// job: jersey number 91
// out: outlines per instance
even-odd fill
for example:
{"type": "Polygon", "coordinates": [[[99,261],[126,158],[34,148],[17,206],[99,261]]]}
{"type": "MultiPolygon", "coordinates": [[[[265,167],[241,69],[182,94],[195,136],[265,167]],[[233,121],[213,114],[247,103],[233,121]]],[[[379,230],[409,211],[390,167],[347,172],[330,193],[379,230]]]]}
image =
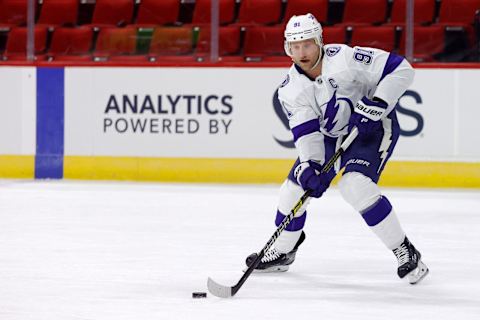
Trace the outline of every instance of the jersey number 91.
{"type": "Polygon", "coordinates": [[[371,64],[373,59],[373,51],[371,51],[363,49],[356,47],[354,53],[354,60],[358,62],[363,63],[367,65],[371,64]]]}

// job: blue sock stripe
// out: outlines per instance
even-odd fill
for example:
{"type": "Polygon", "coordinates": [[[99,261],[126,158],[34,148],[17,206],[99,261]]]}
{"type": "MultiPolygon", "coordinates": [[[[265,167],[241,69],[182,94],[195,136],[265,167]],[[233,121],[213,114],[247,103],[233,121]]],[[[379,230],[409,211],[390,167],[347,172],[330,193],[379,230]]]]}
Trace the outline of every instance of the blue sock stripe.
{"type": "MultiPolygon", "coordinates": [[[[297,231],[303,229],[303,228],[305,224],[307,212],[305,211],[303,215],[299,217],[295,217],[285,229],[285,230],[290,231],[297,231]]],[[[281,223],[285,217],[286,215],[277,210],[277,213],[275,221],[275,225],[278,227],[281,223]]]]}
{"type": "Polygon", "coordinates": [[[59,179],[63,178],[64,133],[64,68],[47,68],[37,67],[37,114],[35,172],[35,178],[55,178],[59,179]]]}
{"type": "Polygon", "coordinates": [[[392,206],[386,197],[382,196],[375,204],[362,213],[363,218],[369,226],[374,226],[382,221],[389,215],[392,210],[392,206]]]}

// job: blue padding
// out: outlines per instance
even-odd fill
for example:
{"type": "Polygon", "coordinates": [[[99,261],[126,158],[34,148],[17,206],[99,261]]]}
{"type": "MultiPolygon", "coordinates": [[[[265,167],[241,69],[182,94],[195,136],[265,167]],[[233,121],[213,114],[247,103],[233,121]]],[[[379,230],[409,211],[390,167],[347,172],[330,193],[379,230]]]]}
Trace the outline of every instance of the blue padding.
{"type": "Polygon", "coordinates": [[[382,196],[374,205],[365,211],[361,213],[363,218],[369,226],[374,226],[382,221],[389,215],[392,210],[392,206],[386,197],[382,196]]]}
{"type": "Polygon", "coordinates": [[[64,133],[64,68],[43,68],[39,67],[37,70],[37,106],[36,139],[35,174],[35,178],[54,178],[58,179],[63,178],[64,133]]]}
{"type": "MultiPolygon", "coordinates": [[[[290,223],[285,229],[285,230],[290,231],[297,231],[303,229],[305,222],[307,213],[305,210],[304,214],[299,217],[294,218],[290,223]]],[[[275,221],[276,226],[278,227],[281,223],[285,217],[285,215],[281,213],[281,212],[277,210],[277,213],[275,221]]]]}
{"type": "Polygon", "coordinates": [[[294,141],[296,141],[301,137],[305,135],[307,135],[314,132],[319,132],[320,128],[320,123],[318,119],[312,119],[293,128],[292,127],[292,132],[294,137],[294,141]]]}
{"type": "Polygon", "coordinates": [[[392,73],[404,59],[402,56],[397,55],[393,53],[390,53],[387,60],[383,70],[382,75],[379,81],[379,82],[383,80],[387,75],[392,73]]]}

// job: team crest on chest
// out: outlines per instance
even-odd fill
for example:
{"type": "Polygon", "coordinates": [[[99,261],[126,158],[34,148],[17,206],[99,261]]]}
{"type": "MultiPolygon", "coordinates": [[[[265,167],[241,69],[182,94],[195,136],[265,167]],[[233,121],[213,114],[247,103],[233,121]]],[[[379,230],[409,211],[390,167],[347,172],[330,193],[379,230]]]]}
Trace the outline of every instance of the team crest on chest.
{"type": "Polygon", "coordinates": [[[337,46],[332,46],[334,47],[330,47],[326,49],[326,55],[330,57],[333,57],[335,55],[340,51],[341,47],[337,46]]]}
{"type": "Polygon", "coordinates": [[[325,128],[329,133],[334,128],[337,121],[336,117],[340,107],[345,107],[353,109],[353,103],[348,98],[344,97],[337,97],[337,91],[334,91],[333,95],[330,99],[326,104],[325,112],[324,114],[324,118],[326,122],[325,128]]]}

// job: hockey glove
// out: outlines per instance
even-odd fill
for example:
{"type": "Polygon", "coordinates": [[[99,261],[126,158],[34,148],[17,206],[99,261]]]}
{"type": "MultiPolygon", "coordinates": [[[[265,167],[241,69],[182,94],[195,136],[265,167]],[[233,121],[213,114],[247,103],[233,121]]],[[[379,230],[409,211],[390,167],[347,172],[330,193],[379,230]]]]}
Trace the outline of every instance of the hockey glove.
{"type": "Polygon", "coordinates": [[[295,168],[294,175],[298,182],[302,187],[305,191],[310,190],[312,191],[311,196],[316,198],[320,198],[325,191],[327,190],[330,184],[330,180],[324,175],[318,175],[315,170],[315,169],[310,166],[309,162],[302,162],[295,168]]]}
{"type": "Polygon", "coordinates": [[[387,108],[387,104],[385,102],[380,100],[376,101],[369,100],[368,98],[364,97],[359,101],[358,101],[351,116],[349,120],[349,130],[350,132],[355,125],[357,127],[360,134],[367,134],[376,131],[380,129],[382,125],[380,120],[381,120],[387,108]]]}

